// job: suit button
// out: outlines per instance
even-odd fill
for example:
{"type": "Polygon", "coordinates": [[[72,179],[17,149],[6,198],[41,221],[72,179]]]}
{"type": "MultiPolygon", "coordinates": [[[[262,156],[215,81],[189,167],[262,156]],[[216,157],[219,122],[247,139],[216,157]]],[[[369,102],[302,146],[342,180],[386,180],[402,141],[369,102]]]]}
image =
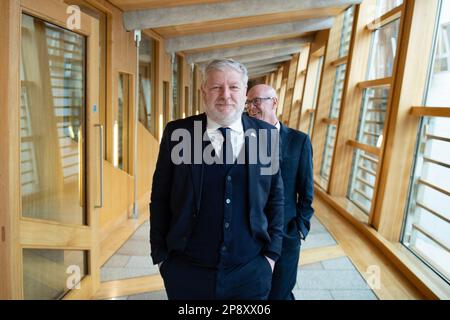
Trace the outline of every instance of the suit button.
{"type": "Polygon", "coordinates": [[[224,225],[227,230],[229,228],[229,224],[227,221],[224,225]]]}
{"type": "Polygon", "coordinates": [[[221,250],[224,251],[228,250],[227,249],[226,246],[222,246],[221,250]]]}
{"type": "Polygon", "coordinates": [[[232,180],[231,176],[227,176],[227,181],[231,181],[232,180]]]}
{"type": "Polygon", "coordinates": [[[226,203],[228,204],[232,201],[230,199],[226,199],[226,203]]]}

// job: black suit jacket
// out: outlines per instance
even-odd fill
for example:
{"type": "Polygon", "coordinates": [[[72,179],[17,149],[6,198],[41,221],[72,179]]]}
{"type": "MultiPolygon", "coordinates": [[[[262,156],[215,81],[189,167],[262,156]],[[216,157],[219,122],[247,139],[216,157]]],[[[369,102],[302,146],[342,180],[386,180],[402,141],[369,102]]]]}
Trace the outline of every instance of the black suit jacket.
{"type": "MultiPolygon", "coordinates": [[[[195,224],[201,201],[203,172],[204,164],[174,164],[171,160],[171,154],[174,147],[180,141],[171,141],[172,133],[177,129],[186,129],[194,138],[194,121],[200,121],[202,136],[206,129],[206,114],[202,114],[170,122],[169,122],[164,130],[153,180],[150,207],[150,217],[151,227],[150,232],[151,254],[154,265],[166,259],[169,253],[174,250],[183,251],[188,241],[195,224]]],[[[258,157],[257,164],[248,164],[249,206],[249,218],[252,235],[266,244],[263,253],[272,259],[277,260],[281,252],[283,232],[284,206],[284,197],[283,184],[279,169],[274,175],[260,175],[260,169],[264,166],[258,157]]],[[[271,131],[274,127],[262,121],[242,115],[244,133],[249,129],[256,129],[255,133],[246,138],[245,148],[247,153],[249,139],[260,139],[259,133],[260,129],[267,131],[270,138],[271,131]]],[[[194,145],[192,144],[192,159],[194,156],[194,145]]],[[[269,145],[267,153],[272,154],[269,145]]]]}
{"type": "Polygon", "coordinates": [[[310,220],[314,213],[312,204],[314,193],[312,150],[311,143],[309,137],[302,132],[290,128],[284,125],[280,121],[281,153],[281,171],[283,179],[285,196],[285,207],[284,230],[286,233],[289,223],[295,223],[301,234],[302,239],[305,239],[310,229],[310,220]]]}

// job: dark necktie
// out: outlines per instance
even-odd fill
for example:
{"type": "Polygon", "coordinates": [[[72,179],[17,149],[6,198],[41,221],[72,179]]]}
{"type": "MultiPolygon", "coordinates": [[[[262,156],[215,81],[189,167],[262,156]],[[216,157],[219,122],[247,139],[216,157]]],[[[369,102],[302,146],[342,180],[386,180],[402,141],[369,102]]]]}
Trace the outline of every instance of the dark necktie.
{"type": "Polygon", "coordinates": [[[222,155],[223,163],[229,165],[233,163],[233,151],[231,141],[231,135],[230,128],[228,127],[221,127],[219,129],[224,139],[223,141],[222,148],[222,155]],[[228,153],[231,155],[227,156],[227,154],[228,153]],[[229,158],[229,159],[226,158],[230,157],[229,158]]]}

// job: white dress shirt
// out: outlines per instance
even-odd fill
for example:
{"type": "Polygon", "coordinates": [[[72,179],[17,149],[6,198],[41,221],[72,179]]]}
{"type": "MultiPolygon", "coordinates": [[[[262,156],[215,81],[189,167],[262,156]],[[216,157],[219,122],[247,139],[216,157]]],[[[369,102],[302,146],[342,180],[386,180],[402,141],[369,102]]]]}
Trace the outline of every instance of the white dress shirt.
{"type": "MultiPolygon", "coordinates": [[[[237,158],[245,141],[244,132],[241,117],[227,127],[230,128],[231,143],[233,150],[233,161],[237,158]]],[[[207,115],[207,129],[206,127],[207,134],[212,144],[216,154],[220,154],[222,147],[224,139],[221,132],[218,129],[222,126],[211,119],[207,115]]]]}

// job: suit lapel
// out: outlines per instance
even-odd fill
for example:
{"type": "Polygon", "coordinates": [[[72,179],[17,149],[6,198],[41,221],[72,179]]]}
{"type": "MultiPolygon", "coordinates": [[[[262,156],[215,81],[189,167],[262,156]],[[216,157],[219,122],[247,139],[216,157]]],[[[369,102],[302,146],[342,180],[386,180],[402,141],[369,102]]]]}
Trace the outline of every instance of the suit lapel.
{"type": "MultiPolygon", "coordinates": [[[[201,136],[199,137],[200,132],[194,134],[194,126],[192,127],[191,136],[191,146],[192,164],[190,165],[192,178],[193,188],[195,200],[195,205],[197,213],[200,209],[201,198],[203,179],[204,164],[203,161],[203,151],[206,145],[210,143],[209,141],[203,141],[203,136],[206,130],[206,114],[201,114],[198,120],[202,122],[202,127],[201,136]],[[202,159],[201,164],[194,163],[194,156],[195,148],[194,150],[195,143],[195,139],[201,139],[202,147],[201,152],[202,150],[201,159],[202,159]]],[[[199,143],[199,141],[196,142],[199,143]]]]}
{"type": "Polygon", "coordinates": [[[283,162],[284,162],[288,148],[290,140],[292,137],[288,132],[288,128],[283,124],[280,121],[280,136],[281,154],[280,161],[283,162]]]}
{"type": "MultiPolygon", "coordinates": [[[[252,144],[258,147],[258,132],[255,132],[255,136],[254,134],[245,135],[245,152],[246,160],[248,171],[248,185],[249,207],[249,211],[251,214],[253,204],[255,201],[255,194],[254,190],[255,186],[258,182],[258,177],[260,166],[260,160],[258,155],[256,164],[250,164],[249,145],[252,144]]],[[[249,117],[244,115],[242,118],[244,133],[252,129],[257,130],[252,127],[250,121],[249,117]]]]}

